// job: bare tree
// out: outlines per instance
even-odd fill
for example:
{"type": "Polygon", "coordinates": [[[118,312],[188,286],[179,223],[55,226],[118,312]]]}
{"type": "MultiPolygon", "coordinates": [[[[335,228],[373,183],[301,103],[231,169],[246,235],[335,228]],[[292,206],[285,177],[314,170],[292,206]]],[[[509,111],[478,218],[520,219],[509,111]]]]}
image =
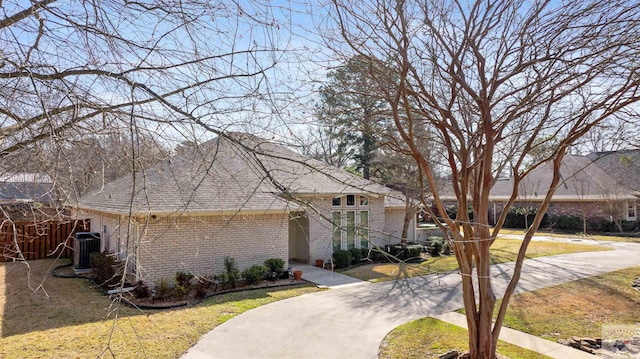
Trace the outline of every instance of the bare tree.
{"type": "MultiPolygon", "coordinates": [[[[278,6],[259,1],[152,0],[143,2],[104,0],[69,2],[50,0],[0,0],[0,161],[18,171],[21,163],[4,160],[20,157],[34,169],[57,174],[55,180],[66,192],[65,197],[75,200],[92,185],[99,191],[101,182],[124,173],[140,173],[166,149],[181,142],[199,142],[230,129],[274,127],[269,121],[281,94],[272,90],[277,87],[282,92],[290,86],[280,87],[290,55],[290,15],[278,6]]],[[[122,237],[128,242],[132,234],[131,224],[123,226],[122,237]]],[[[104,352],[111,351],[108,342],[104,352]]]]}
{"type": "Polygon", "coordinates": [[[156,136],[169,140],[184,137],[184,133],[202,133],[204,128],[218,130],[249,123],[257,124],[276,99],[270,96],[270,88],[280,80],[276,72],[277,64],[287,62],[286,51],[287,39],[282,37],[288,20],[276,14],[271,6],[250,2],[165,1],[127,2],[104,0],[89,2],[77,6],[52,0],[25,2],[3,1],[4,14],[0,19],[0,157],[46,138],[62,136],[72,127],[90,134],[109,125],[109,114],[129,119],[131,129],[142,128],[144,123],[154,123],[156,136]],[[251,113],[241,117],[239,113],[251,113]]]}
{"type": "Polygon", "coordinates": [[[329,32],[327,45],[344,58],[346,52],[392,61],[396,74],[379,74],[379,90],[390,104],[395,125],[423,173],[424,186],[432,189],[433,202],[441,225],[446,225],[451,232],[462,279],[464,303],[469,331],[469,347],[472,358],[495,358],[495,349],[508,304],[520,277],[527,247],[539,226],[560,181],[559,168],[567,149],[599,123],[619,117],[637,116],[637,103],[640,98],[640,79],[638,65],[640,61],[640,9],[634,1],[577,1],[566,3],[547,1],[473,1],[441,0],[425,2],[333,0],[330,14],[336,29],[335,35],[329,32]],[[492,283],[490,268],[490,249],[502,227],[509,209],[517,198],[520,183],[531,171],[547,161],[553,164],[551,185],[543,193],[544,199],[522,243],[511,279],[493,322],[497,299],[492,283]],[[466,211],[458,211],[455,218],[449,217],[437,186],[433,167],[416,144],[414,129],[421,126],[433,128],[444,147],[458,208],[471,208],[473,217],[466,211]],[[489,226],[489,193],[499,174],[507,165],[514,178],[512,193],[494,228],[489,226]],[[552,137],[558,142],[548,154],[529,164],[538,139],[552,137]],[[389,91],[388,76],[396,76],[399,84],[389,91]]]}

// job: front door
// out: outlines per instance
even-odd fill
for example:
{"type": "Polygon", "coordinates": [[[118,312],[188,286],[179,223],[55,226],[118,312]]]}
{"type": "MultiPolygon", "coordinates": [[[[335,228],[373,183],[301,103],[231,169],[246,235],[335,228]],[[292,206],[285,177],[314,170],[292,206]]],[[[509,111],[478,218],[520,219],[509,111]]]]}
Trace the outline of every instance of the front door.
{"type": "Polygon", "coordinates": [[[297,213],[292,213],[289,222],[289,262],[294,261],[306,263],[309,263],[310,258],[309,239],[308,232],[309,234],[309,222],[308,218],[304,212],[295,212],[297,213]]]}

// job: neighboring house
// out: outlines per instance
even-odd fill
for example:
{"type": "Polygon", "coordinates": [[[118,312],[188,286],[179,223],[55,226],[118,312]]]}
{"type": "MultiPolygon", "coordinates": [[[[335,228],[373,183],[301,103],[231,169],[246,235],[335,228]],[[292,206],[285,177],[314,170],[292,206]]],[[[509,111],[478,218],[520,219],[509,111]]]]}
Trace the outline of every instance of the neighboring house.
{"type": "Polygon", "coordinates": [[[0,204],[37,203],[43,203],[48,204],[55,200],[56,198],[53,188],[53,181],[47,174],[37,173],[5,173],[0,176],[0,204]]]}
{"type": "MultiPolygon", "coordinates": [[[[593,153],[587,156],[566,155],[561,164],[559,185],[554,194],[547,213],[550,217],[571,216],[583,218],[589,222],[638,221],[637,208],[640,198],[640,150],[617,151],[593,153]]],[[[531,207],[538,208],[548,190],[552,177],[553,169],[551,163],[546,163],[529,173],[520,184],[517,200],[512,207],[531,207]]],[[[491,220],[500,215],[503,206],[510,196],[513,188],[513,179],[499,179],[492,189],[490,197],[492,203],[491,220]]]]}
{"type": "Polygon", "coordinates": [[[91,220],[92,230],[102,233],[102,249],[130,259],[130,269],[139,279],[151,284],[163,279],[169,280],[179,271],[189,271],[198,275],[211,275],[223,272],[224,257],[233,257],[242,269],[274,257],[308,263],[330,258],[335,250],[368,247],[399,242],[404,218],[405,203],[400,193],[315,160],[304,157],[285,147],[252,135],[235,133],[229,135],[234,141],[219,137],[144,171],[109,182],[100,190],[84,196],[77,205],[77,215],[91,220]]]}

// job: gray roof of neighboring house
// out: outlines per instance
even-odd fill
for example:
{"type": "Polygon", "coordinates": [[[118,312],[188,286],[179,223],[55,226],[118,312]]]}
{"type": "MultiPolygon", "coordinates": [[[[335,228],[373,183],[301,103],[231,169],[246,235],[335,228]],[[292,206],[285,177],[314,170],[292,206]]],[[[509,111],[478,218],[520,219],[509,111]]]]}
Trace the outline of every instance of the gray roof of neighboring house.
{"type": "Polygon", "coordinates": [[[48,175],[39,173],[5,173],[0,175],[0,202],[29,202],[33,201],[40,202],[49,202],[56,197],[53,188],[53,181],[48,175]]]}
{"type": "Polygon", "coordinates": [[[640,149],[631,149],[629,150],[603,152],[595,152],[587,156],[591,160],[622,185],[633,190],[640,191],[640,149]]]}
{"type": "Polygon", "coordinates": [[[299,206],[295,200],[286,200],[287,196],[297,199],[318,195],[335,195],[345,193],[391,194],[392,190],[318,161],[304,157],[285,147],[249,134],[233,133],[227,135],[232,139],[218,138],[192,148],[182,155],[175,156],[164,162],[142,172],[124,177],[108,183],[103,188],[83,196],[77,207],[113,213],[128,214],[130,209],[132,214],[178,214],[182,212],[202,214],[232,214],[238,211],[250,211],[257,212],[299,210],[299,206]]]}
{"type": "MultiPolygon", "coordinates": [[[[594,162],[590,156],[566,155],[561,163],[560,172],[560,182],[553,196],[554,201],[613,200],[635,199],[640,196],[640,192],[625,185],[619,178],[614,177],[609,169],[600,166],[599,162],[594,162]]],[[[519,187],[518,200],[522,201],[526,200],[539,201],[543,199],[548,190],[552,178],[553,164],[548,162],[535,169],[525,177],[519,187]]],[[[498,180],[492,189],[491,194],[491,200],[507,200],[511,194],[513,186],[513,178],[498,180]]]]}

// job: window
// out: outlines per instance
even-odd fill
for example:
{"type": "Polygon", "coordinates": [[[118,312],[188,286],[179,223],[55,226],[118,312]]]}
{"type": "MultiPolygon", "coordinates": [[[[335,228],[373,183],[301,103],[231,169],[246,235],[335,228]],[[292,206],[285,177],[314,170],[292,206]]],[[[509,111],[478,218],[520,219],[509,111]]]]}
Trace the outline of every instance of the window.
{"type": "Polygon", "coordinates": [[[334,251],[339,250],[342,246],[341,239],[342,235],[341,224],[341,212],[337,211],[338,212],[332,212],[332,235],[333,245],[334,251]]]}
{"type": "Polygon", "coordinates": [[[333,208],[331,217],[332,227],[332,239],[334,251],[339,250],[347,250],[353,248],[369,248],[369,222],[368,197],[364,196],[348,195],[331,199],[333,208]]]}
{"type": "Polygon", "coordinates": [[[628,202],[627,203],[627,220],[633,221],[636,220],[637,216],[636,209],[636,202],[634,201],[630,201],[628,202]]]}
{"type": "Polygon", "coordinates": [[[369,248],[368,241],[369,243],[369,212],[365,210],[360,211],[359,232],[359,240],[361,248],[369,248]]]}
{"type": "Polygon", "coordinates": [[[346,198],[346,205],[349,206],[354,206],[355,204],[355,195],[347,195],[346,198]]]}
{"type": "Polygon", "coordinates": [[[355,211],[346,211],[346,235],[347,247],[348,249],[357,247],[355,245],[355,234],[356,230],[355,211]]]}

